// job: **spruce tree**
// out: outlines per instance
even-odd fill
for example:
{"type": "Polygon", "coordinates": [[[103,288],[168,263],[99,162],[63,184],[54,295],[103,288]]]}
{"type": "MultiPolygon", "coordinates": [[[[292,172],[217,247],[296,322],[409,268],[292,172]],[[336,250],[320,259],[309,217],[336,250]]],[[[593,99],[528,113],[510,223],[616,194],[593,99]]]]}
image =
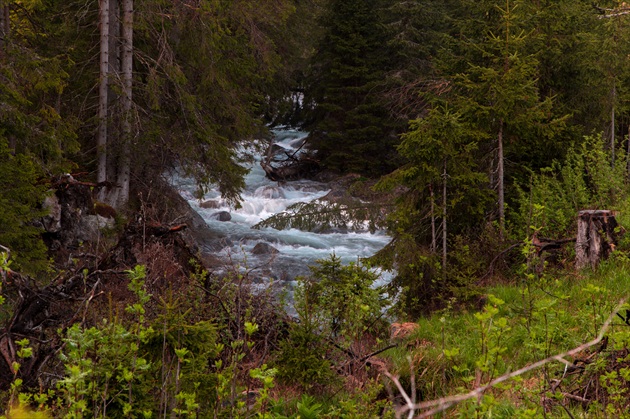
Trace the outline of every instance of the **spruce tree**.
{"type": "Polygon", "coordinates": [[[377,175],[385,173],[393,168],[391,160],[395,138],[382,95],[383,81],[387,68],[386,32],[379,18],[381,11],[379,0],[331,0],[321,22],[325,32],[314,57],[314,73],[310,84],[309,99],[316,107],[312,129],[313,148],[317,149],[323,164],[326,168],[341,172],[357,172],[369,175],[377,175]]]}
{"type": "Polygon", "coordinates": [[[475,41],[469,37],[465,42],[466,47],[480,52],[474,61],[469,61],[467,71],[456,77],[460,92],[458,101],[464,115],[482,131],[486,132],[488,156],[487,166],[492,188],[496,189],[497,195],[496,218],[499,224],[499,231],[502,237],[505,232],[506,183],[507,176],[505,163],[507,156],[518,153],[519,146],[537,141],[547,137],[555,125],[559,125],[561,121],[551,121],[551,112],[552,102],[550,97],[544,98],[540,96],[537,83],[538,77],[538,61],[536,56],[528,52],[526,47],[532,35],[523,29],[523,22],[526,16],[522,0],[506,0],[500,5],[488,5],[487,14],[495,17],[487,21],[480,38],[475,41]]]}

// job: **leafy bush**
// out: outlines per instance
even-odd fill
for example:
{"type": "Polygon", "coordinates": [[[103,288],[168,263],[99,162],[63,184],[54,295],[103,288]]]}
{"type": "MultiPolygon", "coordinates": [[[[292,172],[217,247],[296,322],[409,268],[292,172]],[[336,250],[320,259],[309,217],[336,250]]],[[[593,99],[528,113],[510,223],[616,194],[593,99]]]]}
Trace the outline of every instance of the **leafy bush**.
{"type": "Polygon", "coordinates": [[[601,136],[586,136],[583,142],[568,151],[566,160],[562,163],[556,162],[550,167],[542,169],[540,173],[531,175],[531,184],[526,188],[522,185],[519,191],[518,205],[520,209],[515,220],[521,234],[531,234],[533,208],[542,208],[541,218],[537,221],[541,236],[556,238],[571,236],[575,230],[576,215],[578,211],[586,209],[614,209],[627,198],[627,189],[625,185],[625,168],[623,164],[612,165],[601,136]]]}
{"type": "Polygon", "coordinates": [[[285,381],[299,385],[306,389],[315,390],[327,387],[330,391],[336,383],[341,383],[331,366],[339,367],[339,359],[350,359],[350,363],[371,347],[369,336],[380,336],[384,330],[383,313],[389,302],[374,285],[379,276],[366,267],[354,263],[344,266],[339,258],[333,255],[328,259],[318,261],[318,265],[311,267],[311,277],[299,278],[294,297],[298,321],[292,324],[287,338],[281,344],[277,359],[279,374],[285,381]]]}

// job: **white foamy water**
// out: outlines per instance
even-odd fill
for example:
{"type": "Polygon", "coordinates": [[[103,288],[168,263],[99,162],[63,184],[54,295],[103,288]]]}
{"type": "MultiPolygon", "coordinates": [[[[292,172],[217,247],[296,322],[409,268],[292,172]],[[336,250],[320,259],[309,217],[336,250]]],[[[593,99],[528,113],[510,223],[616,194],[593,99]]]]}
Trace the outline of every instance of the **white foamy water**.
{"type": "MultiPolygon", "coordinates": [[[[217,255],[227,263],[237,263],[248,269],[255,269],[257,275],[275,280],[292,281],[296,276],[308,274],[308,265],[314,265],[316,260],[327,258],[334,252],[344,263],[355,262],[360,258],[371,256],[386,245],[390,239],[384,232],[338,232],[322,234],[302,231],[296,229],[276,230],[271,228],[253,229],[252,226],[298,202],[310,202],[326,195],[329,191],[326,184],[305,180],[284,183],[281,185],[266,178],[258,158],[252,165],[249,173],[246,177],[246,187],[242,194],[242,207],[238,209],[231,208],[222,200],[218,191],[212,190],[199,201],[194,195],[196,189],[193,180],[178,178],[172,181],[180,193],[203,218],[211,229],[219,235],[226,238],[225,245],[217,255]],[[259,243],[266,243],[277,249],[279,253],[272,255],[254,255],[250,252],[259,243]],[[232,218],[228,221],[219,221],[218,216],[220,212],[228,212],[232,218]],[[201,203],[210,201],[216,204],[216,208],[201,208],[201,203]]],[[[295,130],[285,129],[275,131],[275,143],[290,154],[299,149],[307,133],[295,130]]]]}

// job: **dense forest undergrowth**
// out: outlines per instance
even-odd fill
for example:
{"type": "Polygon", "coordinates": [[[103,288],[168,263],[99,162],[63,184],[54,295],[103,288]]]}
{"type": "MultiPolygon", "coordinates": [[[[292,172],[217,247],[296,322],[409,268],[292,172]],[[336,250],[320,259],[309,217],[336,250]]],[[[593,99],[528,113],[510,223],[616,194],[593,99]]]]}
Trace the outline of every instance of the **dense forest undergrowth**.
{"type": "MultiPolygon", "coordinates": [[[[333,418],[400,417],[627,417],[630,404],[630,307],[627,303],[630,257],[630,82],[628,7],[625,2],[578,0],[321,0],[229,1],[207,0],[0,0],[0,406],[5,417],[333,418]],[[339,218],[338,229],[350,223],[388,231],[392,242],[372,257],[344,266],[333,253],[298,281],[292,297],[278,295],[247,266],[233,266],[221,273],[213,267],[215,249],[202,246],[215,237],[161,177],[173,169],[197,182],[199,198],[214,187],[228,203],[238,207],[246,172],[242,150],[271,139],[270,129],[284,123],[308,131],[308,173],[345,185],[338,201],[310,203],[262,222],[258,227],[316,229],[339,218]],[[588,230],[604,239],[600,262],[579,269],[574,265],[583,252],[577,217],[582,210],[605,210],[618,226],[588,230]],[[393,274],[391,283],[379,288],[379,268],[393,274]]],[[[282,172],[266,166],[274,181],[283,182],[282,172]]],[[[301,164],[292,154],[285,163],[301,164]]]]}
{"type": "MultiPolygon", "coordinates": [[[[443,294],[426,303],[434,307],[429,314],[413,319],[406,307],[420,302],[395,283],[375,288],[378,274],[366,261],[344,266],[334,255],[311,268],[311,276],[300,279],[290,302],[260,283],[246,266],[233,266],[229,274],[217,275],[204,267],[185,231],[189,229],[178,203],[166,203],[167,192],[151,189],[135,220],[122,220],[99,232],[97,238],[72,249],[61,247],[51,253],[63,268],[49,281],[11,269],[11,259],[2,252],[4,334],[0,345],[3,393],[7,417],[151,417],[167,415],[178,417],[356,417],[420,417],[444,410],[446,417],[578,417],[625,417],[628,403],[630,321],[625,301],[630,263],[628,239],[623,233],[628,227],[627,197],[610,205],[616,212],[618,238],[612,254],[595,268],[574,269],[575,242],[542,251],[535,238],[544,234],[547,225],[566,221],[566,235],[576,226],[571,205],[556,194],[559,180],[546,173],[534,179],[529,199],[529,235],[515,245],[504,244],[503,261],[485,275],[435,276],[430,279],[443,294]],[[550,208],[532,202],[537,192],[547,200],[550,208]],[[292,304],[296,315],[288,316],[285,304],[292,304]]],[[[58,184],[60,201],[92,206],[91,184],[66,179],[58,184]]],[[[605,153],[586,151],[587,168],[592,174],[613,169],[596,158],[608,159],[605,153]]],[[[68,207],[64,211],[76,215],[76,208],[68,207]]]]}

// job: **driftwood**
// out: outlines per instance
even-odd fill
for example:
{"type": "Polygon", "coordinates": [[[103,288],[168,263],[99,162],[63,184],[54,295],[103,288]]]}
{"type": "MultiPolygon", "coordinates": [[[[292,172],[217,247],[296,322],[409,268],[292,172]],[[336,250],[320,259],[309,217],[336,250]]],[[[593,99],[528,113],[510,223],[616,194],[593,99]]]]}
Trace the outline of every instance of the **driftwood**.
{"type": "Polygon", "coordinates": [[[319,163],[306,153],[298,155],[304,144],[290,155],[285,149],[279,154],[272,141],[267,150],[265,159],[261,160],[260,164],[269,180],[280,182],[290,180],[294,180],[306,177],[316,171],[319,167],[319,163]],[[283,161],[276,158],[280,154],[282,155],[283,161]]]}
{"type": "Polygon", "coordinates": [[[590,265],[594,270],[601,260],[607,258],[609,254],[613,251],[616,245],[616,234],[615,230],[618,225],[616,221],[614,212],[609,210],[585,210],[578,213],[578,221],[576,245],[576,268],[581,269],[590,265]]]}

